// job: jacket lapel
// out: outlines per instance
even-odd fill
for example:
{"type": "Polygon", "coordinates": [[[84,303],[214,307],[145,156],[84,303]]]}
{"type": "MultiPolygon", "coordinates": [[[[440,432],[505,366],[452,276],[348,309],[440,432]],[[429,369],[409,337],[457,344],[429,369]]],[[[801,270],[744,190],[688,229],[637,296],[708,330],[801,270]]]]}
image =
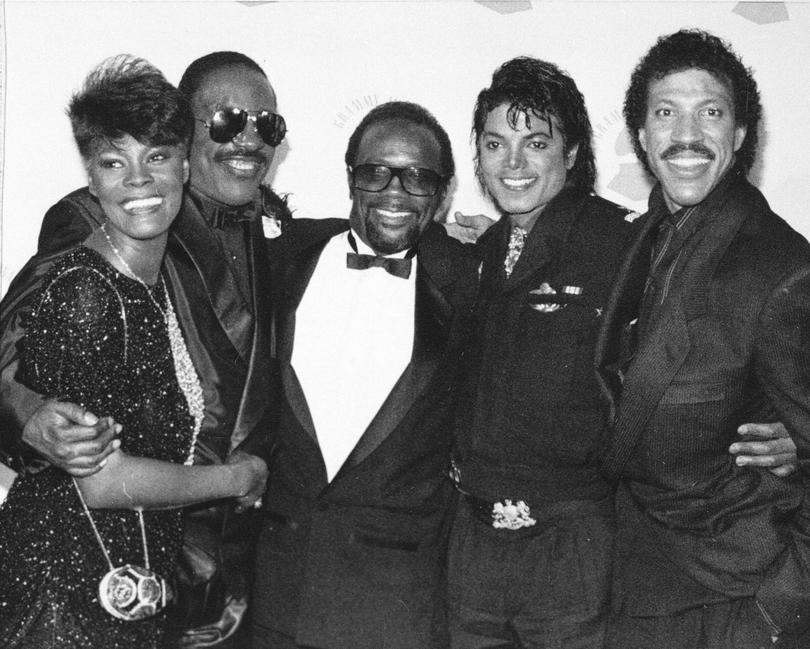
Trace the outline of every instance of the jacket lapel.
{"type": "Polygon", "coordinates": [[[303,389],[291,364],[291,360],[294,342],[296,311],[302,299],[322,252],[331,237],[330,236],[303,250],[287,265],[280,279],[283,284],[280,290],[284,296],[277,310],[275,326],[276,343],[282,389],[289,405],[301,426],[311,438],[317,442],[317,435],[303,389]]]}
{"type": "Polygon", "coordinates": [[[266,407],[255,407],[250,404],[265,404],[270,393],[269,366],[271,353],[269,333],[265,326],[270,322],[271,312],[267,282],[272,281],[267,261],[267,256],[265,247],[257,249],[257,242],[264,242],[264,238],[261,222],[258,219],[244,223],[249,232],[246,240],[247,266],[251,275],[249,284],[252,292],[252,302],[255,312],[255,323],[249,357],[245,387],[231,440],[230,449],[235,449],[244,439],[264,413],[266,407]]]}
{"type": "Polygon", "coordinates": [[[426,392],[447,346],[450,325],[454,310],[442,291],[455,281],[449,255],[442,250],[444,233],[436,230],[442,226],[431,226],[420,241],[417,259],[414,342],[411,360],[335,478],[339,477],[347,470],[357,465],[370,455],[396,428],[410,410],[426,392]]]}
{"type": "Polygon", "coordinates": [[[546,235],[533,230],[529,235],[523,251],[517,261],[509,278],[505,280],[504,290],[510,292],[514,289],[520,287],[525,291],[525,287],[521,287],[525,280],[529,279],[542,267],[552,261],[553,250],[550,246],[546,235]]]}
{"type": "Polygon", "coordinates": [[[642,228],[626,255],[617,274],[616,284],[605,306],[602,325],[596,342],[595,359],[598,381],[603,394],[609,405],[611,423],[615,418],[625,372],[635,350],[636,325],[649,267],[654,237],[659,221],[648,215],[643,223],[642,228]]]}
{"type": "Polygon", "coordinates": [[[588,196],[577,190],[566,188],[552,200],[540,215],[528,236],[523,250],[514,267],[511,276],[506,280],[502,267],[506,253],[511,225],[508,219],[501,219],[503,229],[500,233],[500,245],[492,246],[495,250],[490,258],[489,263],[501,265],[495,276],[504,279],[503,290],[509,292],[516,289],[525,290],[525,284],[527,280],[535,281],[539,270],[547,265],[556,266],[565,249],[574,223],[583,203],[588,196]]]}
{"type": "Polygon", "coordinates": [[[246,363],[249,362],[253,340],[253,330],[254,318],[250,306],[244,300],[230,265],[222,261],[222,250],[215,235],[190,198],[185,196],[182,210],[173,225],[172,239],[183,250],[194,265],[205,287],[205,291],[210,300],[212,308],[224,331],[238,353],[246,363]]]}
{"type": "Polygon", "coordinates": [[[672,296],[662,310],[656,327],[652,328],[645,341],[640,345],[622,386],[622,395],[610,442],[602,455],[602,468],[607,476],[616,479],[629,458],[646,424],[667,388],[681,367],[690,349],[690,342],[685,313],[679,296],[672,296]]]}

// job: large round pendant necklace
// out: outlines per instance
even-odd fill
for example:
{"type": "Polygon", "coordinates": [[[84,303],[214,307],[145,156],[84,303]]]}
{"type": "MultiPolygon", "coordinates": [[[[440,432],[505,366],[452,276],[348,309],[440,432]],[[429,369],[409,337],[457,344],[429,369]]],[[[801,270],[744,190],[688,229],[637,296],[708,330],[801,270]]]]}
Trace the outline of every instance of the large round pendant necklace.
{"type": "MultiPolygon", "coordinates": [[[[143,513],[142,509],[136,509],[140,529],[144,558],[144,566],[129,564],[115,567],[75,478],[73,482],[85,514],[89,521],[109,568],[99,583],[98,594],[101,606],[113,616],[121,620],[134,621],[154,616],[165,607],[169,596],[166,580],[151,569],[143,513]]],[[[132,269],[113,243],[107,231],[105,222],[100,228],[112,252],[129,275],[143,287],[151,301],[161,314],[166,325],[176,377],[194,423],[191,444],[185,464],[192,464],[197,440],[204,414],[204,400],[200,381],[189,355],[162,276],[158,275],[165,301],[165,309],[159,304],[149,287],[132,269]]]]}
{"type": "Polygon", "coordinates": [[[169,598],[166,581],[150,568],[143,513],[141,509],[137,509],[144,555],[144,566],[129,564],[117,567],[114,566],[96,525],[75,478],[73,482],[84,510],[109,567],[109,571],[101,579],[98,589],[99,600],[103,608],[114,617],[128,621],[135,621],[154,616],[164,608],[169,598]]]}

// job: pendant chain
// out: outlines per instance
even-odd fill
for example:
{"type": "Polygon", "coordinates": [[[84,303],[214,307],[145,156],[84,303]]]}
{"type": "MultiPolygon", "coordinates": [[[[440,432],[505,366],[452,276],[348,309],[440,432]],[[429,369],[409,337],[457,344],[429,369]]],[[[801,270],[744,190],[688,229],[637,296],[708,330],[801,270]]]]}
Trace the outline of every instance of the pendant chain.
{"type": "MultiPolygon", "coordinates": [[[[89,509],[85,501],[82,493],[75,478],[72,478],[73,483],[84,511],[89,520],[94,533],[111,571],[115,569],[108,552],[89,509]]],[[[139,507],[136,511],[138,516],[141,534],[145,565],[144,567],[149,571],[150,567],[143,512],[139,507]]]]}
{"type": "Polygon", "coordinates": [[[143,286],[151,300],[162,315],[167,326],[176,377],[180,388],[186,400],[189,412],[194,422],[193,427],[192,442],[184,465],[193,465],[197,440],[204,416],[204,397],[200,381],[186,346],[171,302],[162,275],[158,276],[162,286],[166,306],[165,310],[160,306],[148,286],[132,269],[115,246],[106,230],[106,221],[100,228],[105,237],[110,248],[113,253],[132,277],[143,286]]]}
{"type": "MultiPolygon", "coordinates": [[[[147,283],[136,274],[113,243],[111,238],[106,230],[106,220],[100,227],[111,250],[115,256],[121,263],[128,274],[144,287],[151,301],[166,320],[167,316],[166,311],[159,305],[147,283]]],[[[159,281],[162,285],[162,275],[159,275],[159,281]]],[[[164,290],[165,293],[165,285],[164,290]]]]}

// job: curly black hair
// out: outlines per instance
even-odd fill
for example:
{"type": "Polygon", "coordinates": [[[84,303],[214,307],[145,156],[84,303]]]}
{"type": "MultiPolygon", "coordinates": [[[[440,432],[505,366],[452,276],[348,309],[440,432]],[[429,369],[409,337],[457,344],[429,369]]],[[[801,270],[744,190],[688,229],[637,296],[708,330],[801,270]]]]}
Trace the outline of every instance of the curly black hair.
{"type": "Polygon", "coordinates": [[[728,85],[732,95],[735,125],[747,127],[747,134],[736,156],[736,165],[747,173],[755,160],[758,137],[758,126],[762,111],[758,88],[751,69],[746,67],[728,44],[720,38],[700,29],[684,29],[675,33],[660,37],[657,42],[641,60],[633,71],[624,104],[624,116],[637,155],[650,172],[646,156],[639,143],[639,131],[646,121],[648,91],[652,81],[660,80],[669,74],[691,69],[704,70],[728,85]]]}
{"type": "Polygon", "coordinates": [[[81,89],[72,96],[67,111],[74,137],[81,155],[87,161],[99,146],[127,135],[148,146],[167,145],[188,147],[193,125],[191,113],[186,99],[164,76],[159,70],[146,60],[127,54],[121,54],[104,60],[88,74],[81,89]]]}
{"type": "Polygon", "coordinates": [[[450,139],[446,131],[429,111],[420,105],[411,102],[399,101],[392,101],[378,105],[365,115],[350,137],[345,155],[345,163],[349,168],[355,165],[358,149],[363,136],[368,129],[376,124],[391,121],[402,121],[424,126],[435,136],[440,148],[440,157],[441,173],[446,184],[455,174],[455,166],[450,139]]]}
{"type": "MultiPolygon", "coordinates": [[[[570,76],[554,64],[534,58],[522,56],[507,61],[493,73],[491,85],[480,92],[477,98],[473,114],[472,136],[477,142],[483,131],[488,114],[502,104],[508,104],[507,120],[514,129],[521,114],[528,121],[534,116],[542,118],[552,115],[556,117],[561,127],[565,151],[579,144],[576,162],[566,175],[566,185],[592,191],[596,176],[595,160],[592,145],[592,129],[583,96],[570,76]]],[[[476,151],[475,162],[478,170],[478,155],[476,151]]]]}

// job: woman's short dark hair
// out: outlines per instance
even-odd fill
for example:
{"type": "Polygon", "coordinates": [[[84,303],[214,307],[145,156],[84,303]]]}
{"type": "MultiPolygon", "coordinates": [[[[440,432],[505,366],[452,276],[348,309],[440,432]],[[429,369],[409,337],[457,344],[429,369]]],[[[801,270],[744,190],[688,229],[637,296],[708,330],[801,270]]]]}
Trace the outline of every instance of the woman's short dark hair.
{"type": "Polygon", "coordinates": [[[450,139],[445,130],[428,110],[421,106],[412,102],[392,101],[377,106],[367,113],[358,125],[350,137],[345,155],[345,164],[351,168],[355,165],[358,149],[363,136],[369,128],[379,123],[401,121],[423,126],[433,134],[438,142],[440,149],[440,157],[441,173],[447,181],[455,175],[455,166],[450,139]]]}
{"type": "Polygon", "coordinates": [[[192,62],[185,70],[178,85],[180,92],[190,101],[199,89],[206,77],[211,73],[227,67],[240,66],[258,73],[266,79],[267,75],[259,65],[251,58],[241,53],[232,51],[216,51],[200,57],[192,62]]]}
{"type": "MultiPolygon", "coordinates": [[[[483,132],[487,116],[500,105],[508,105],[507,118],[513,129],[522,115],[528,120],[537,117],[555,116],[561,127],[566,152],[576,145],[579,146],[574,166],[567,172],[566,185],[592,191],[596,175],[595,161],[592,145],[592,129],[583,96],[570,76],[552,63],[529,57],[517,57],[502,64],[493,74],[490,86],[479,93],[473,113],[472,137],[477,141],[483,132]]],[[[476,146],[476,168],[479,162],[476,146]]]]}
{"type": "Polygon", "coordinates": [[[729,44],[709,33],[698,29],[685,29],[660,38],[641,60],[633,71],[624,104],[624,113],[626,124],[631,136],[636,154],[649,170],[645,153],[641,148],[639,140],[639,130],[644,126],[647,114],[647,101],[651,82],[659,80],[670,74],[692,69],[704,70],[729,86],[732,94],[735,125],[747,127],[747,134],[736,156],[736,164],[747,173],[755,159],[758,136],[757,131],[762,111],[758,88],[750,68],[746,68],[729,44]]]}
{"type": "Polygon", "coordinates": [[[90,72],[81,88],[71,99],[67,112],[70,119],[74,137],[82,157],[88,159],[100,144],[113,141],[127,135],[146,145],[176,145],[187,147],[192,130],[192,117],[186,100],[178,90],[168,82],[160,71],[145,59],[123,54],[105,60],[90,72]]]}

